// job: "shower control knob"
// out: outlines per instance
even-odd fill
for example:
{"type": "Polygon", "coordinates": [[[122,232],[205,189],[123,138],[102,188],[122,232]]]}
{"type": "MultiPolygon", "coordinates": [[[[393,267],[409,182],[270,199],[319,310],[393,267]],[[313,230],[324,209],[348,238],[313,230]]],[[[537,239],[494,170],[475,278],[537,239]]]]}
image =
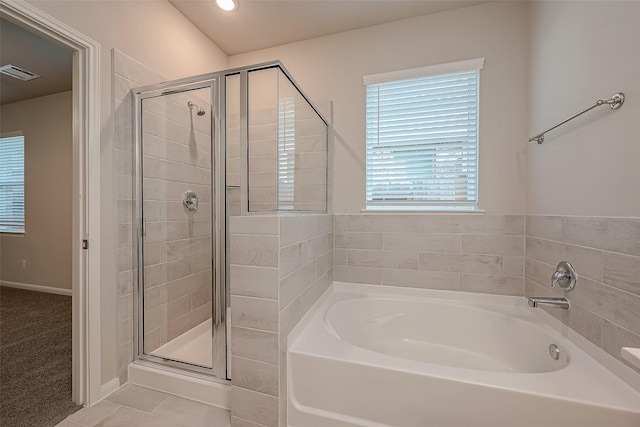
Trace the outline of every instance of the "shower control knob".
{"type": "Polygon", "coordinates": [[[566,261],[561,261],[557,266],[556,270],[553,274],[551,280],[552,283],[551,286],[553,288],[557,285],[565,291],[571,291],[575,287],[577,276],[576,270],[570,262],[566,261]]]}
{"type": "Polygon", "coordinates": [[[197,211],[198,205],[198,197],[196,192],[189,190],[184,193],[182,198],[185,208],[193,212],[197,211]]]}

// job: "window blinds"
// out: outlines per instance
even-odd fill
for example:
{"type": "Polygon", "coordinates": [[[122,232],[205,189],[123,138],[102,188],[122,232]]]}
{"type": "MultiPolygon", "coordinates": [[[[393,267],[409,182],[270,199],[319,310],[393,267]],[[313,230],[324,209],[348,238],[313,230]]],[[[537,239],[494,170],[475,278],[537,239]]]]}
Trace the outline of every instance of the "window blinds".
{"type": "Polygon", "coordinates": [[[367,167],[366,181],[368,206],[477,206],[478,146],[478,91],[479,69],[371,84],[366,85],[366,145],[367,167]]]}
{"type": "Polygon", "coordinates": [[[11,137],[0,138],[0,232],[10,232],[21,233],[25,231],[24,210],[24,136],[11,137]]]}
{"type": "Polygon", "coordinates": [[[278,209],[293,209],[295,196],[295,137],[295,102],[294,98],[288,97],[279,100],[278,117],[278,209]]]}

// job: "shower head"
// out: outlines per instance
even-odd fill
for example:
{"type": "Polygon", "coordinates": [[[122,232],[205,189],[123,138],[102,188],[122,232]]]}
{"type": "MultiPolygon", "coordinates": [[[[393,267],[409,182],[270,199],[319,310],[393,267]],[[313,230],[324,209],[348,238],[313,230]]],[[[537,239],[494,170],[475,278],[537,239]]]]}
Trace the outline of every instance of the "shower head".
{"type": "Polygon", "coordinates": [[[196,104],[191,101],[188,101],[188,107],[191,109],[195,108],[198,116],[202,116],[205,114],[205,110],[200,107],[196,104]]]}

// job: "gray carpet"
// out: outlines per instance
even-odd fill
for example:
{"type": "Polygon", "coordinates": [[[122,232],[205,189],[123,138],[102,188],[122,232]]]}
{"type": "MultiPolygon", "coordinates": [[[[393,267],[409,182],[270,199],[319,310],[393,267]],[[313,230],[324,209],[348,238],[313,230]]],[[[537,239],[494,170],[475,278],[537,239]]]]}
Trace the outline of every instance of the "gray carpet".
{"type": "Polygon", "coordinates": [[[68,416],[79,409],[71,400],[72,332],[71,297],[4,287],[0,287],[0,427],[47,427],[54,426],[68,416]]]}

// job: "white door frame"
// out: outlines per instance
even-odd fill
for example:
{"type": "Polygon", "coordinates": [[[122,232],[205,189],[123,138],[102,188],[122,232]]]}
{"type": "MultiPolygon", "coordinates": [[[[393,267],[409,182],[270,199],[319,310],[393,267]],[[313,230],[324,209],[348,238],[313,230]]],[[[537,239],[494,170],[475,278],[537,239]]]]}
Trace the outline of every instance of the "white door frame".
{"type": "Polygon", "coordinates": [[[101,399],[100,262],[100,112],[99,108],[100,90],[99,59],[100,45],[96,42],[24,1],[12,0],[0,0],[0,14],[35,33],[73,50],[73,216],[72,247],[72,298],[73,336],[72,357],[73,361],[72,384],[72,398],[75,403],[89,405],[101,399]],[[90,249],[83,251],[83,240],[90,240],[90,249]]]}

